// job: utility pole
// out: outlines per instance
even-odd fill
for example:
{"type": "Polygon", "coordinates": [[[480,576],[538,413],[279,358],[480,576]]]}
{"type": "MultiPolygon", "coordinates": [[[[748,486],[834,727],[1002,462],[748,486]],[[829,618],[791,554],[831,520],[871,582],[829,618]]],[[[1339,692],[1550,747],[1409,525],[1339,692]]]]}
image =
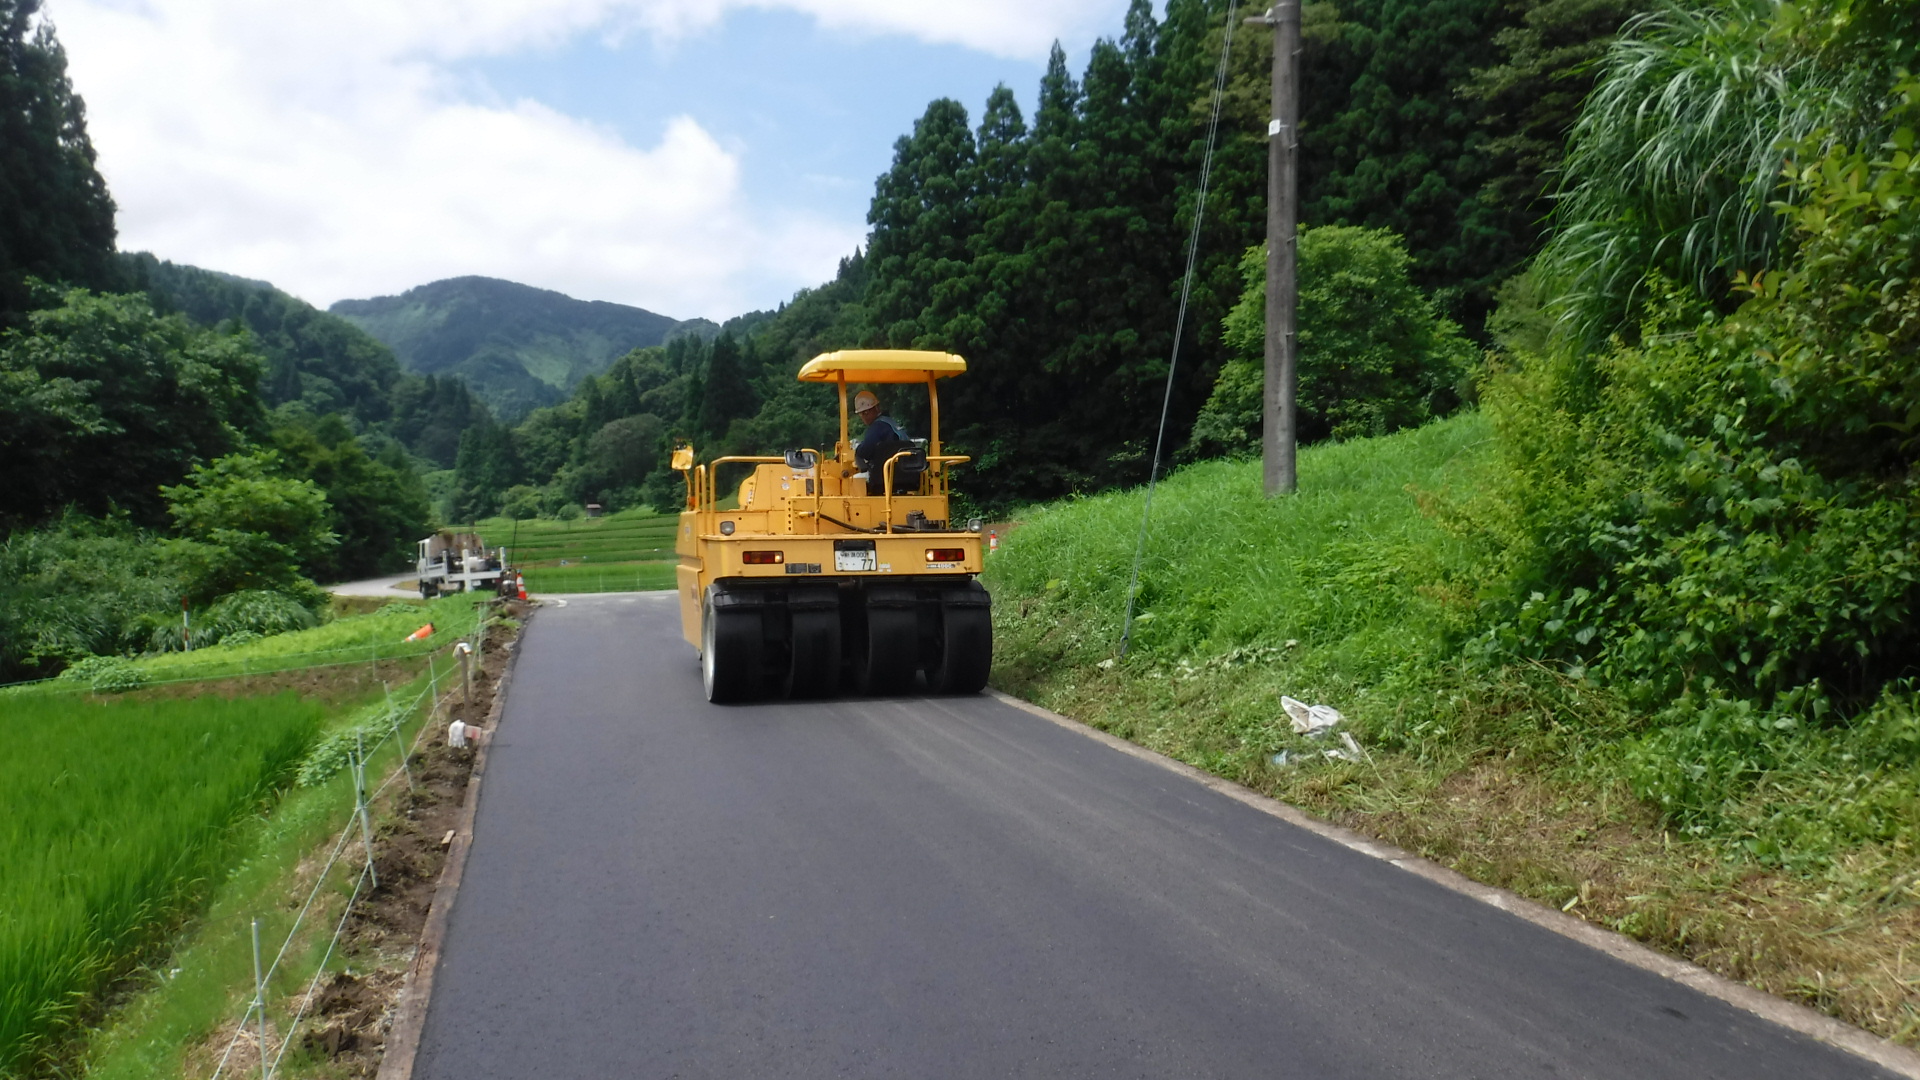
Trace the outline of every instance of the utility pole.
{"type": "Polygon", "coordinates": [[[1266,496],[1295,492],[1297,485],[1295,462],[1296,421],[1297,197],[1298,60],[1301,48],[1301,0],[1280,0],[1262,16],[1244,20],[1250,24],[1264,24],[1274,29],[1270,125],[1263,405],[1263,483],[1266,496]]]}

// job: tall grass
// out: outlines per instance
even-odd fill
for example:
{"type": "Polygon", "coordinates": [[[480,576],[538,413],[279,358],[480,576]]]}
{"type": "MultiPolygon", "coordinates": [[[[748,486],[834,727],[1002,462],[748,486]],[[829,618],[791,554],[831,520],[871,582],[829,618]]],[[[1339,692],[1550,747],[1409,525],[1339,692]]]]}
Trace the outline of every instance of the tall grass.
{"type": "Polygon", "coordinates": [[[1784,243],[1779,220],[1770,203],[1780,196],[1789,147],[1818,132],[1828,141],[1857,142],[1881,110],[1899,39],[1866,4],[1781,4],[1768,0],[1659,1],[1626,26],[1601,65],[1599,82],[1570,134],[1552,236],[1538,264],[1554,304],[1580,342],[1592,347],[1632,320],[1651,273],[1660,273],[1709,297],[1720,295],[1735,271],[1759,271],[1775,265],[1784,243]]]}
{"type": "Polygon", "coordinates": [[[102,700],[26,692],[0,698],[0,734],[8,748],[0,757],[0,1074],[20,1065],[76,1018],[81,1004],[115,974],[126,958],[153,944],[223,869],[227,832],[299,758],[322,722],[326,706],[287,694],[269,698],[147,701],[102,700]]]}
{"type": "MultiPolygon", "coordinates": [[[[1419,509],[1416,492],[1460,491],[1474,485],[1491,460],[1490,427],[1475,413],[1384,438],[1309,447],[1300,457],[1297,495],[1263,499],[1258,461],[1215,461],[1187,467],[1165,480],[1156,493],[1128,664],[1197,660],[1250,649],[1282,650],[1290,666],[1306,661],[1349,684],[1364,683],[1435,648],[1448,614],[1442,599],[1417,587],[1468,563],[1471,554],[1419,509]]],[[[995,592],[1004,663],[1012,666],[1086,662],[1115,654],[1144,495],[1137,489],[1059,504],[1033,513],[988,560],[986,580],[995,592]]]]}

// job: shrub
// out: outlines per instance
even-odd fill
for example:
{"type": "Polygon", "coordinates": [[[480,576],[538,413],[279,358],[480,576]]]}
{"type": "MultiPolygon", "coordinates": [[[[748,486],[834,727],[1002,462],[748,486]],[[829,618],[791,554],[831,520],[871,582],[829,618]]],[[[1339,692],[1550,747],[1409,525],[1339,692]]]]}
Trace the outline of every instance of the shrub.
{"type": "Polygon", "coordinates": [[[148,682],[145,672],[125,658],[117,656],[94,656],[78,661],[62,673],[61,680],[87,683],[96,693],[117,693],[140,688],[148,682]]]}
{"type": "Polygon", "coordinates": [[[377,747],[381,740],[388,738],[405,717],[391,702],[382,702],[364,708],[345,724],[332,731],[315,743],[296,770],[295,781],[303,787],[319,786],[347,767],[352,755],[369,747],[377,747]]]}
{"type": "Polygon", "coordinates": [[[327,527],[330,510],[325,494],[311,480],[294,480],[279,474],[279,456],[271,452],[226,455],[209,465],[194,467],[186,483],[162,489],[183,538],[170,542],[170,554],[187,579],[190,596],[199,603],[236,590],[277,589],[284,591],[302,581],[298,567],[333,549],[338,539],[327,527]]]}
{"type": "Polygon", "coordinates": [[[119,521],[89,519],[75,514],[44,528],[17,531],[0,542],[0,681],[55,673],[63,663],[88,656],[139,652],[148,646],[157,617],[166,616],[177,638],[181,585],[176,568],[167,561],[160,538],[119,521]]]}
{"type": "Polygon", "coordinates": [[[234,634],[249,632],[261,637],[317,626],[315,614],[298,599],[283,593],[261,590],[249,590],[231,594],[218,600],[207,612],[204,621],[217,640],[227,640],[234,634]]]}
{"type": "Polygon", "coordinates": [[[1914,138],[1903,126],[1881,160],[1840,147],[1797,172],[1801,258],[1787,271],[1749,287],[1751,300],[1726,320],[1674,287],[1653,286],[1665,297],[1638,347],[1617,343],[1595,359],[1556,353],[1496,381],[1488,400],[1514,470],[1505,494],[1518,524],[1515,591],[1493,605],[1500,616],[1489,640],[1501,651],[1556,657],[1633,691],[1641,706],[1655,711],[1682,694],[1727,695],[1770,709],[1776,696],[1817,683],[1844,708],[1861,709],[1892,679],[1910,675],[1920,639],[1920,516],[1916,515],[1920,370],[1911,361],[1920,345],[1920,288],[1913,285],[1920,230],[1920,166],[1897,144],[1914,138]]]}
{"type": "MultiPolygon", "coordinates": [[[[1302,441],[1384,434],[1448,414],[1460,405],[1475,353],[1456,325],[1441,316],[1432,301],[1409,280],[1406,241],[1389,230],[1328,226],[1303,230],[1299,239],[1298,376],[1299,436],[1302,441]]],[[[1188,452],[1198,454],[1249,452],[1258,446],[1262,418],[1265,246],[1250,247],[1242,259],[1243,294],[1225,320],[1225,341],[1234,356],[1223,368],[1195,426],[1188,452]]]]}

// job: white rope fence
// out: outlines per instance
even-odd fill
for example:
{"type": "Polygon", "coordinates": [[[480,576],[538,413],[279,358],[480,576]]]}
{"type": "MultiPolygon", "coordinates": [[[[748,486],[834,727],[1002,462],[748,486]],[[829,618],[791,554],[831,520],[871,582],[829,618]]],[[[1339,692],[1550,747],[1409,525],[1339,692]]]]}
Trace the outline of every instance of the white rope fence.
{"type": "MultiPolygon", "coordinates": [[[[370,794],[363,779],[367,761],[364,745],[351,757],[354,803],[348,819],[270,965],[263,973],[257,963],[254,993],[210,1078],[216,1080],[224,1076],[233,1054],[246,1035],[249,1023],[257,1018],[261,1078],[268,1080],[275,1074],[312,1002],[358,901],[370,882],[377,888],[371,829],[367,819],[368,807],[403,776],[411,789],[413,782],[407,763],[434,725],[434,718],[443,704],[457,693],[451,681],[443,694],[440,690],[438,672],[429,660],[429,686],[401,709],[389,708],[385,720],[388,730],[375,741],[375,754],[389,736],[399,745],[399,732],[425,701],[427,710],[410,745],[402,747],[399,766],[370,794]],[[271,1060],[267,1031],[267,988],[285,960],[331,873],[349,848],[355,830],[361,831],[365,861],[321,958],[271,1060]]],[[[481,617],[463,643],[477,657],[490,617],[481,617]]]]}

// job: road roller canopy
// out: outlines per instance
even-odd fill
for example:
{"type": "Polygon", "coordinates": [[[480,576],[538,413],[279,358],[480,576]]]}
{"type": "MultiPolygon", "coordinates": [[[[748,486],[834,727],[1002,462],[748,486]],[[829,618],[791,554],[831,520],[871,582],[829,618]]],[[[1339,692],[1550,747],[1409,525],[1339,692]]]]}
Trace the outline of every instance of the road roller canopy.
{"type": "Polygon", "coordinates": [[[829,383],[841,381],[852,383],[925,383],[930,380],[965,373],[966,361],[958,355],[935,351],[913,350],[842,350],[817,356],[805,364],[798,373],[798,381],[829,383]]]}

